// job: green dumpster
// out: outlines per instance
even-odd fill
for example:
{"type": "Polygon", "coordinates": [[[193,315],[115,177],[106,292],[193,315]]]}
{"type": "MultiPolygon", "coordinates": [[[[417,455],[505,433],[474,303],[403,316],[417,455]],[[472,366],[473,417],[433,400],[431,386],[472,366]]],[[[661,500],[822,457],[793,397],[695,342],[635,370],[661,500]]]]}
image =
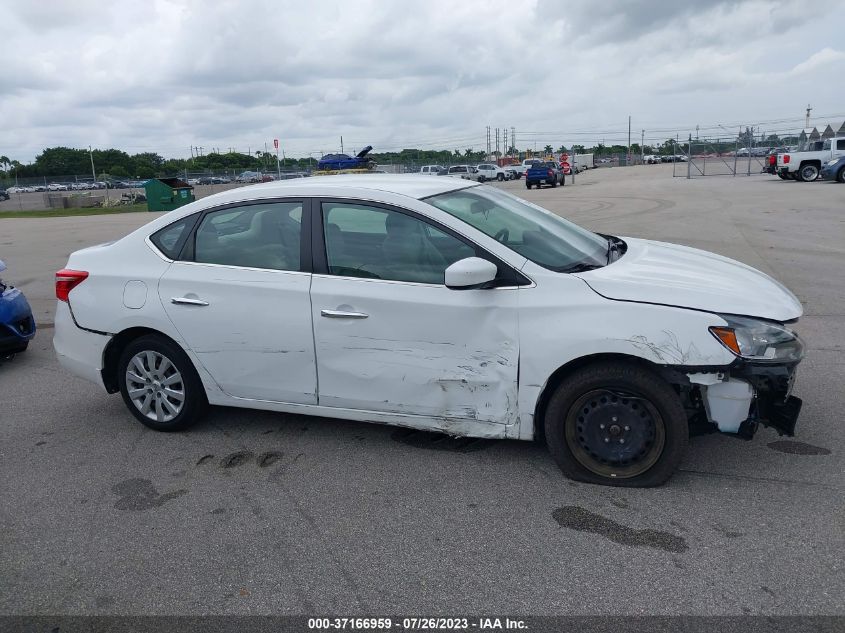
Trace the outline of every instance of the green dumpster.
{"type": "Polygon", "coordinates": [[[170,211],[194,201],[193,187],[179,178],[149,179],[144,185],[148,207],[148,211],[170,211]]]}

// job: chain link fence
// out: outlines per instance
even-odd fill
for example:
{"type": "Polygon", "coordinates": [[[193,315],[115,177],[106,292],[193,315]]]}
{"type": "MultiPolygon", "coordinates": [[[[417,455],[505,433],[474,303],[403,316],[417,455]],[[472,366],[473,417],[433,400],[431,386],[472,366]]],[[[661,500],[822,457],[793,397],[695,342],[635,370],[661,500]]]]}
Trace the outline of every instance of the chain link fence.
{"type": "Polygon", "coordinates": [[[741,147],[739,139],[718,139],[698,139],[673,143],[673,153],[676,158],[673,162],[673,177],[682,177],[689,178],[709,176],[749,176],[763,173],[768,155],[773,148],[770,144],[759,145],[753,142],[741,147]]]}

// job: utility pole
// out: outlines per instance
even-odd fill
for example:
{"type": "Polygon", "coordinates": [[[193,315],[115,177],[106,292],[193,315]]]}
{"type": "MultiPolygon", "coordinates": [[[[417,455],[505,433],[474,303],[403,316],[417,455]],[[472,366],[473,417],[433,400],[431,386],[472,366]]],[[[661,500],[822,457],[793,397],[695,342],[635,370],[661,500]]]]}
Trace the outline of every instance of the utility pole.
{"type": "Polygon", "coordinates": [[[809,103],[806,109],[805,128],[809,128],[810,126],[810,115],[813,108],[812,108],[810,104],[809,103]]]}
{"type": "Polygon", "coordinates": [[[96,182],[96,175],[95,171],[93,157],[92,148],[89,144],[89,153],[91,164],[92,173],[93,181],[96,182]]]}
{"type": "Polygon", "coordinates": [[[519,155],[516,143],[515,127],[513,127],[512,125],[511,130],[511,145],[517,153],[517,159],[519,155]]]}
{"type": "Polygon", "coordinates": [[[340,140],[341,150],[341,154],[342,154],[344,150],[343,149],[343,139],[341,134],[340,140]]]}
{"type": "Polygon", "coordinates": [[[644,163],[644,129],[642,129],[641,132],[641,163],[645,164],[644,163]]]}
{"type": "Polygon", "coordinates": [[[631,153],[630,149],[631,143],[631,117],[629,114],[628,121],[628,143],[626,161],[626,166],[629,165],[630,157],[631,153]]]}
{"type": "Polygon", "coordinates": [[[504,129],[503,127],[503,138],[504,150],[503,154],[506,155],[510,154],[509,153],[508,136],[508,130],[506,126],[504,129]]]}

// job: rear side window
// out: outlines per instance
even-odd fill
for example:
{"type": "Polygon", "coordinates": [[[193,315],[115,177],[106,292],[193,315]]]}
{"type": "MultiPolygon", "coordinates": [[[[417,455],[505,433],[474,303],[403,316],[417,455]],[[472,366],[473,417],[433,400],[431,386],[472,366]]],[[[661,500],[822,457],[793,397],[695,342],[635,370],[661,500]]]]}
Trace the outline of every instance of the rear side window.
{"type": "Polygon", "coordinates": [[[279,202],[232,207],[211,212],[204,216],[197,230],[194,245],[194,262],[220,265],[289,271],[301,271],[302,202],[292,202],[279,202]]]}
{"type": "Polygon", "coordinates": [[[196,215],[189,216],[166,227],[153,234],[150,238],[152,242],[164,255],[170,259],[177,259],[188,233],[196,220],[196,215]]]}
{"type": "Polygon", "coordinates": [[[841,140],[837,140],[837,150],[845,150],[845,139],[841,140]]]}

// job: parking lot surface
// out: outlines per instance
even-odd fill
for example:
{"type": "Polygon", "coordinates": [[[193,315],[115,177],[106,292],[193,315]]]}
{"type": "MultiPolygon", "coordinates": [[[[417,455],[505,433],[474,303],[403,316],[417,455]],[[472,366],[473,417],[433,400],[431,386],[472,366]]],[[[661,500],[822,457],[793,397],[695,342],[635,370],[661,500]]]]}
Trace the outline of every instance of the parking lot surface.
{"type": "Polygon", "coordinates": [[[682,243],[736,258],[775,276],[802,300],[806,313],[797,326],[808,347],[794,392],[805,400],[795,439],[782,438],[764,428],[751,443],[716,435],[693,438],[680,472],[663,488],[626,490],[577,484],[564,478],[543,446],[526,442],[461,440],[360,423],[221,408],[189,432],[162,435],[137,424],[120,399],[61,370],[52,354],[53,275],[73,250],[119,237],[150,220],[154,214],[0,220],[0,257],[32,303],[40,330],[29,351],[0,368],[0,612],[8,614],[523,614],[845,614],[845,530],[843,436],[845,432],[845,186],[829,183],[799,183],[766,176],[672,179],[670,165],[593,170],[561,188],[526,191],[521,181],[499,185],[596,231],[682,243]]]}

